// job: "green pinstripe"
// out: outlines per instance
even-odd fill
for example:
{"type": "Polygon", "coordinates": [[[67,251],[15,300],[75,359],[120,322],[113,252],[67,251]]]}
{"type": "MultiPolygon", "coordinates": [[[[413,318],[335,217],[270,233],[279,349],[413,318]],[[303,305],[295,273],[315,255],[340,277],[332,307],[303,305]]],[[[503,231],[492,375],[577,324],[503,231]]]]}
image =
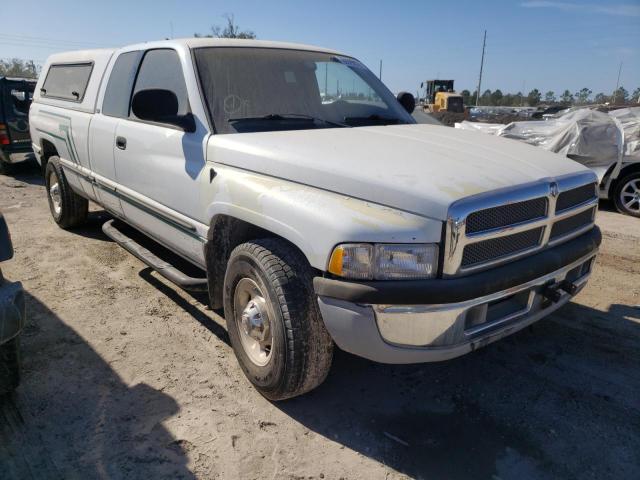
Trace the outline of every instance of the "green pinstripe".
{"type": "MultiPolygon", "coordinates": [[[[63,141],[71,157],[71,159],[74,163],[79,164],[79,161],[73,140],[71,134],[71,126],[67,125],[59,124],[58,127],[65,134],[66,138],[58,135],[51,132],[36,128],[37,131],[50,135],[53,137],[63,141]]],[[[70,118],[55,114],[51,112],[43,111],[41,113],[58,117],[66,118],[70,120],[70,118]]]]}
{"type": "MultiPolygon", "coordinates": [[[[179,230],[185,234],[193,238],[202,242],[207,241],[193,231],[183,226],[178,223],[137,201],[115,190],[109,189],[95,182],[91,182],[96,186],[102,190],[107,192],[113,195],[159,220],[179,230]]],[[[42,133],[47,134],[64,142],[71,156],[74,163],[79,164],[77,153],[73,139],[71,125],[67,125],[59,124],[59,128],[65,133],[66,138],[48,131],[37,128],[35,129],[42,133]]],[[[47,111],[40,112],[51,116],[63,118],[71,121],[70,117],[47,111]]],[[[84,177],[89,181],[93,181],[91,178],[79,172],[74,172],[84,177]]]]}

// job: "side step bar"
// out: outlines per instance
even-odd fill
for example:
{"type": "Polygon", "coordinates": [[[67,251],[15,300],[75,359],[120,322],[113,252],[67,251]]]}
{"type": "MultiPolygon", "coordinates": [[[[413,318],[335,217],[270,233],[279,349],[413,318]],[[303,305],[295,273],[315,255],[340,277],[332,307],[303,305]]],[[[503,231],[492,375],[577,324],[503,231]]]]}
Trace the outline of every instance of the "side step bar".
{"type": "Polygon", "coordinates": [[[186,290],[194,292],[208,292],[207,278],[191,277],[182,272],[172,265],[157,256],[121,231],[114,224],[113,218],[103,224],[102,229],[105,234],[126,250],[170,281],[186,290]]]}

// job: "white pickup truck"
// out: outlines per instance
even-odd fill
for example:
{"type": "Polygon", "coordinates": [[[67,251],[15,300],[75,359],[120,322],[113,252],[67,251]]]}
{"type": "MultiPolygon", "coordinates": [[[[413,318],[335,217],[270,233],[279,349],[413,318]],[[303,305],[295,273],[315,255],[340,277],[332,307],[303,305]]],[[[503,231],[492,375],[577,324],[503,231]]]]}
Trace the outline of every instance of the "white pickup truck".
{"type": "Polygon", "coordinates": [[[338,52],[304,45],[246,40],[188,39],[139,44],[115,50],[81,51],[52,55],[45,64],[30,111],[32,146],[43,169],[52,216],[62,228],[72,228],[85,220],[90,199],[115,217],[103,226],[104,233],[183,288],[208,291],[212,308],[223,308],[233,349],[246,376],[263,395],[274,400],[296,396],[320,385],[329,371],[334,346],[381,363],[435,362],[459,356],[519,330],[562,306],[586,284],[602,237],[594,222],[597,206],[595,174],[566,158],[521,143],[441,126],[417,124],[412,117],[413,97],[405,93],[395,97],[360,61],[338,52]],[[132,233],[142,231],[202,274],[189,273],[146,248],[132,233]]]}

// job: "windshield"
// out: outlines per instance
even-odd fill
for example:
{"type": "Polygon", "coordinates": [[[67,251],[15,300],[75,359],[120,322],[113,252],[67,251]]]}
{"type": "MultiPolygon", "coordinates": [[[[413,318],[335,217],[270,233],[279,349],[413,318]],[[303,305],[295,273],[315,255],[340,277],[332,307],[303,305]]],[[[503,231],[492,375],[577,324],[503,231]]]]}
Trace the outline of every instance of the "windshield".
{"type": "Polygon", "coordinates": [[[195,49],[195,58],[205,99],[217,133],[236,133],[324,128],[339,128],[378,125],[415,123],[412,117],[405,111],[392,94],[363,64],[352,58],[317,52],[280,49],[235,47],[208,47],[195,49]]]}

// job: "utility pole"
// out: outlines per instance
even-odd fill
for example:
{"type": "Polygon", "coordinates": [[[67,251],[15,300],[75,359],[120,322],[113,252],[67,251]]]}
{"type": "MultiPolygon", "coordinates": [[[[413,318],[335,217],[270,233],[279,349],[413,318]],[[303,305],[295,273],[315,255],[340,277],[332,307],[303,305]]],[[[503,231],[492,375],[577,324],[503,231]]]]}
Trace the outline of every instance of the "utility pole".
{"type": "Polygon", "coordinates": [[[619,87],[620,78],[623,62],[620,62],[620,64],[617,79],[616,86],[613,97],[612,104],[616,105],[615,104],[617,95],[619,87]]]}
{"type": "Polygon", "coordinates": [[[480,93],[482,76],[485,51],[486,41],[486,29],[484,32],[483,44],[481,61],[479,77],[476,99],[476,106],[478,106],[480,93]]]}
{"type": "Polygon", "coordinates": [[[379,69],[379,79],[381,82],[382,68],[382,60],[380,60],[379,69]]]}

